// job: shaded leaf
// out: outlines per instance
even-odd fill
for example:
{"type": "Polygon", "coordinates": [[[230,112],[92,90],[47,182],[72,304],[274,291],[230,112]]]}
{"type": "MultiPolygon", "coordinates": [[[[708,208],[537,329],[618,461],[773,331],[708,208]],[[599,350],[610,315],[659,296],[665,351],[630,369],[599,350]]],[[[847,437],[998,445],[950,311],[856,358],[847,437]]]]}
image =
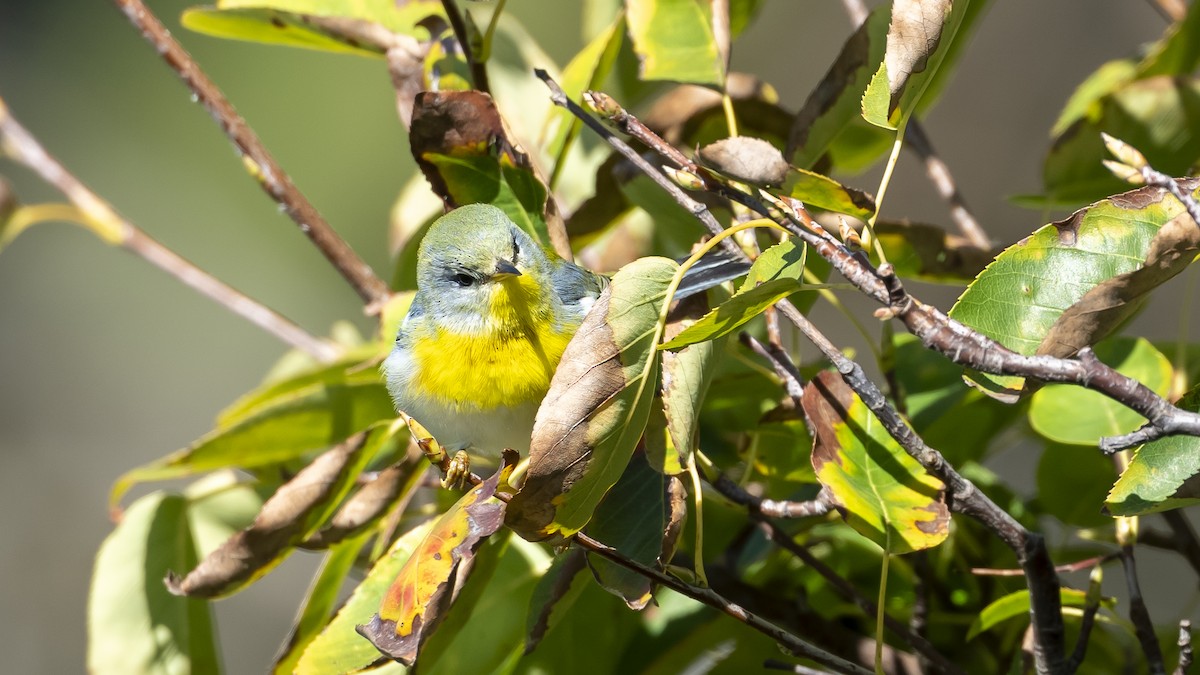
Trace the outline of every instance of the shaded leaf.
{"type": "Polygon", "coordinates": [[[328,547],[371,526],[391,511],[403,500],[407,499],[419,485],[422,475],[427,467],[427,463],[423,455],[410,445],[404,459],[377,472],[374,477],[346,499],[322,528],[302,542],[303,548],[316,549],[328,547]]]}
{"type": "Polygon", "coordinates": [[[972,245],[963,237],[951,234],[936,226],[917,223],[885,221],[876,224],[874,228],[876,237],[899,277],[937,283],[959,284],[968,282],[982,271],[1001,251],[980,249],[972,245]]]}
{"type": "Polygon", "coordinates": [[[620,478],[646,423],[659,379],[656,346],[662,331],[658,316],[678,264],[663,258],[642,258],[619,270],[584,320],[563,355],[533,429],[529,467],[525,483],[510,503],[505,523],[527,539],[538,540],[557,535],[566,537],[584,528],[606,491],[620,478]]]}
{"type": "Polygon", "coordinates": [[[443,618],[463,581],[474,554],[481,544],[503,524],[504,503],[493,497],[507,467],[502,467],[493,476],[470,490],[448,511],[440,517],[413,554],[405,563],[386,592],[377,612],[368,623],[357,627],[358,632],[369,640],[382,653],[409,666],[415,664],[421,646],[443,618]]]}
{"type": "Polygon", "coordinates": [[[588,566],[583,549],[573,548],[552,560],[550,568],[539,579],[534,589],[526,622],[525,654],[532,653],[550,628],[568,611],[581,590],[581,585],[574,582],[578,575],[588,566]]]}
{"type": "Polygon", "coordinates": [[[669,80],[687,83],[721,85],[724,79],[724,69],[711,26],[711,9],[709,5],[691,0],[625,0],[626,12],[633,49],[640,62],[639,74],[642,80],[669,80]]]}
{"type": "Polygon", "coordinates": [[[895,442],[871,412],[836,373],[823,371],[805,387],[802,403],[814,440],[812,462],[819,481],[833,498],[842,514],[854,529],[891,553],[903,553],[934,547],[949,535],[949,512],[944,500],[944,484],[928,473],[895,442]]]}
{"type": "Polygon", "coordinates": [[[716,141],[699,148],[696,155],[701,165],[719,172],[739,181],[759,186],[780,186],[788,179],[790,167],[779,150],[769,142],[761,139],[742,135],[716,141]]]}
{"type": "MultiPolygon", "coordinates": [[[[969,640],[1009,619],[1029,616],[1030,600],[1028,590],[1021,590],[1009,594],[989,604],[973,622],[967,636],[969,640]]],[[[1060,591],[1062,607],[1085,607],[1087,595],[1084,591],[1064,587],[1060,591]]],[[[1113,598],[1101,598],[1101,606],[1110,610],[1115,608],[1116,602],[1113,598]]]]}
{"type": "MultiPolygon", "coordinates": [[[[662,397],[666,428],[672,442],[673,452],[667,454],[668,448],[663,448],[664,458],[659,464],[656,452],[652,452],[648,441],[647,453],[653,465],[668,474],[680,474],[697,442],[701,408],[716,370],[717,360],[724,351],[725,341],[720,338],[693,344],[677,352],[662,351],[662,397]]],[[[669,317],[664,337],[668,343],[693,323],[708,307],[706,295],[700,294],[680,302],[669,317]]]]}
{"type": "Polygon", "coordinates": [[[736,294],[686,328],[676,336],[658,347],[663,350],[671,350],[709,340],[713,340],[729,334],[763,312],[776,302],[802,289],[801,279],[806,259],[806,246],[792,237],[762,253],[751,267],[746,280],[736,294]]]}
{"type": "Polygon", "coordinates": [[[101,545],[97,555],[88,599],[87,622],[88,629],[87,666],[90,673],[122,675],[132,673],[220,672],[220,660],[216,645],[210,606],[203,601],[171,595],[161,582],[168,570],[192,566],[197,557],[187,520],[187,499],[156,491],[139,499],[130,506],[120,523],[101,545]]]}
{"type": "MultiPolygon", "coordinates": [[[[1065,220],[1047,225],[1003,252],[969,286],[952,309],[949,315],[1021,354],[1047,354],[1064,358],[1103,338],[1136,310],[1149,292],[1184,269],[1197,245],[1196,227],[1185,214],[1182,205],[1163,189],[1147,187],[1117,195],[1082,209],[1065,220]]],[[[1014,401],[1024,384],[1021,378],[972,374],[970,380],[1001,400],[1014,401]]],[[[1192,179],[1179,182],[1183,190],[1196,191],[1200,180],[1192,179]]]]}
{"type": "Polygon", "coordinates": [[[402,425],[394,422],[380,425],[356,435],[318,457],[284,485],[266,502],[250,527],[237,533],[181,579],[172,573],[167,576],[167,586],[173,593],[197,597],[216,597],[230,594],[268,572],[292,552],[294,546],[312,534],[334,511],[368,461],[388,443],[394,442],[402,425]]]}
{"type": "Polygon", "coordinates": [[[354,538],[343,541],[331,547],[311,584],[299,617],[288,638],[274,662],[272,672],[278,675],[290,674],[294,672],[305,649],[327,625],[334,615],[340,591],[360,552],[372,534],[366,533],[354,538]]]}
{"type": "MultiPolygon", "coordinates": [[[[1098,392],[1072,385],[1050,384],[1041,388],[1032,395],[1029,411],[1029,421],[1034,430],[1047,438],[1061,443],[1094,446],[1101,437],[1126,434],[1141,426],[1147,420],[1135,412],[1098,392]]],[[[1115,338],[1096,345],[1095,352],[1097,357],[1123,374],[1137,380],[1161,396],[1166,394],[1170,387],[1173,373],[1170,362],[1147,341],[1141,338],[1115,338]]]]}
{"type": "Polygon", "coordinates": [[[1099,527],[1111,524],[1112,519],[1103,513],[1103,505],[1114,474],[1113,462],[1094,447],[1050,444],[1041,453],[1037,470],[1037,502],[1046,512],[1067,524],[1078,527],[1099,527]]]}
{"type": "Polygon", "coordinates": [[[530,159],[507,134],[499,112],[490,96],[480,91],[425,92],[418,94],[415,99],[410,137],[412,154],[435,192],[441,197],[448,209],[472,203],[488,203],[500,208],[515,223],[544,245],[549,243],[546,221],[548,208],[554,208],[548,201],[545,187],[534,173],[530,159]]]}
{"type": "MultiPolygon", "coordinates": [[[[1109,494],[1106,503],[1107,510],[1114,516],[1133,516],[1169,510],[1200,503],[1200,482],[1195,477],[1200,471],[1200,438],[1182,435],[1163,438],[1144,445],[1136,450],[1129,465],[1116,482],[1109,494]]],[[[1190,390],[1176,405],[1182,409],[1195,412],[1200,411],[1200,385],[1190,390]]]]}
{"type": "MultiPolygon", "coordinates": [[[[661,569],[673,554],[685,511],[683,485],[677,478],[655,471],[648,463],[644,453],[636,453],[624,473],[597,508],[587,528],[587,534],[616,549],[627,557],[650,567],[661,569]]],[[[607,590],[622,598],[631,610],[642,610],[650,601],[654,585],[646,577],[598,556],[588,554],[587,562],[598,583],[607,590]]]]}

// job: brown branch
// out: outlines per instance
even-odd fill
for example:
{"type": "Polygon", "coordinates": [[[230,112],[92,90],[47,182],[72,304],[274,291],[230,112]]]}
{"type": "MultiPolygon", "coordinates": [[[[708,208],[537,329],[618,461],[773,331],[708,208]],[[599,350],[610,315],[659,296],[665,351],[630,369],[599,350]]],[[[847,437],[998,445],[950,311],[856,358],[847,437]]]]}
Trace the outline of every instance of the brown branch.
{"type": "MultiPolygon", "coordinates": [[[[1068,563],[1055,566],[1055,572],[1066,573],[1076,572],[1095,567],[1117,558],[1121,554],[1114,552],[1101,556],[1097,556],[1072,563],[1068,563]]],[[[971,568],[971,573],[980,576],[997,576],[1001,577],[1020,576],[1024,573],[1019,569],[971,568]]]]}
{"type": "Polygon", "coordinates": [[[193,93],[196,100],[204,106],[241,155],[248,170],[268,195],[275,200],[362,298],[369,313],[377,313],[391,294],[388,287],[333,229],[299,190],[220,90],[141,0],[114,0],[115,3],[193,93]]]}
{"type": "Polygon", "coordinates": [[[1163,18],[1169,21],[1175,22],[1182,21],[1187,13],[1187,6],[1185,0],[1147,0],[1163,18]]]}
{"type": "Polygon", "coordinates": [[[1068,671],[1072,673],[1077,671],[1084,661],[1090,641],[1090,634],[1094,626],[1096,616],[1101,605],[1101,595],[1102,569],[1095,567],[1091,575],[1083,615],[1081,619],[1080,629],[1075,648],[1067,664],[1068,671]]]}
{"type": "Polygon", "coordinates": [[[475,89],[481,91],[490,93],[490,86],[485,63],[478,61],[471,44],[470,32],[462,14],[453,0],[442,0],[442,5],[471,72],[472,80],[475,89]]]}
{"type": "Polygon", "coordinates": [[[1188,562],[1199,575],[1200,573],[1200,540],[1188,519],[1181,510],[1169,510],[1161,514],[1173,533],[1171,539],[1173,546],[1188,562]]]}
{"type": "Polygon", "coordinates": [[[113,207],[94,193],[56,159],[12,116],[4,102],[0,98],[0,144],[7,155],[29,168],[45,181],[63,193],[78,211],[80,218],[90,224],[102,238],[137,255],[193,289],[284,342],[322,362],[330,362],[339,355],[340,349],[336,345],[314,336],[278,313],[222,282],[171,250],[118,214],[113,207]]]}
{"type": "Polygon", "coordinates": [[[1193,660],[1193,651],[1191,637],[1191,622],[1187,619],[1182,619],[1179,623],[1177,645],[1179,649],[1179,654],[1177,666],[1173,672],[1176,675],[1186,675],[1190,671],[1193,660]]]}
{"type": "Polygon", "coordinates": [[[745,508],[751,513],[774,518],[797,518],[821,516],[833,511],[833,506],[825,493],[820,493],[816,499],[801,502],[795,501],[764,499],[752,494],[724,475],[720,475],[711,483],[724,497],[745,508]]]}
{"type": "Polygon", "coordinates": [[[1130,620],[1134,625],[1135,631],[1147,660],[1148,671],[1153,675],[1165,675],[1166,671],[1163,656],[1157,640],[1153,623],[1142,595],[1136,569],[1136,564],[1132,545],[1122,546],[1120,557],[1124,568],[1130,604],[1130,620]]]}

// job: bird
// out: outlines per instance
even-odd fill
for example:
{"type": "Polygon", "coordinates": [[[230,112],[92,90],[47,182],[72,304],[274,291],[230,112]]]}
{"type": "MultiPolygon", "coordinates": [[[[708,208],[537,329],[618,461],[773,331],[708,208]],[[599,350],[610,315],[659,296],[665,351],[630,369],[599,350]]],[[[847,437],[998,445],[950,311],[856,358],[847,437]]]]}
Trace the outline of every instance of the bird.
{"type": "MultiPolygon", "coordinates": [[[[469,465],[470,456],[494,466],[504,448],[527,452],[535,417],[566,346],[605,287],[609,279],[546,251],[496,206],[470,203],[441,216],[430,226],[418,249],[416,272],[417,289],[408,312],[399,327],[394,347],[383,363],[387,388],[398,411],[418,421],[457,462],[469,465]]],[[[748,264],[721,256],[705,256],[685,278],[676,299],[745,273],[748,264]]]]}

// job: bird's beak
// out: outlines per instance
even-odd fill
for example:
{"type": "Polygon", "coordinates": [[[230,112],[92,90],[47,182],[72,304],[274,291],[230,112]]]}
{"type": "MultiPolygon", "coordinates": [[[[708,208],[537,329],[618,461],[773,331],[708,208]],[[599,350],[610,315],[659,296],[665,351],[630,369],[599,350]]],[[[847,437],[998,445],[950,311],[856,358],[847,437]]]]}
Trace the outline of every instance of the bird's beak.
{"type": "Polygon", "coordinates": [[[493,275],[494,279],[502,280],[514,277],[521,276],[522,273],[511,263],[505,260],[497,260],[495,271],[493,275]]]}

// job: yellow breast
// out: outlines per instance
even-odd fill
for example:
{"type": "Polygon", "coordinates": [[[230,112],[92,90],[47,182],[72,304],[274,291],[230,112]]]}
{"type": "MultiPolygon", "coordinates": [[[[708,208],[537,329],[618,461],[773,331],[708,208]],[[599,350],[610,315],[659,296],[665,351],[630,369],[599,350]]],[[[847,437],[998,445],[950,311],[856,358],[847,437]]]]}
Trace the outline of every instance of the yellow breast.
{"type": "Polygon", "coordinates": [[[555,331],[552,307],[529,304],[532,288],[524,288],[533,280],[523,277],[506,282],[493,296],[490,309],[490,319],[482,332],[466,334],[457,333],[438,327],[430,334],[414,340],[415,382],[420,391],[453,407],[470,406],[483,410],[541,400],[547,392],[552,376],[577,325],[563,326],[564,330],[555,331]]]}

